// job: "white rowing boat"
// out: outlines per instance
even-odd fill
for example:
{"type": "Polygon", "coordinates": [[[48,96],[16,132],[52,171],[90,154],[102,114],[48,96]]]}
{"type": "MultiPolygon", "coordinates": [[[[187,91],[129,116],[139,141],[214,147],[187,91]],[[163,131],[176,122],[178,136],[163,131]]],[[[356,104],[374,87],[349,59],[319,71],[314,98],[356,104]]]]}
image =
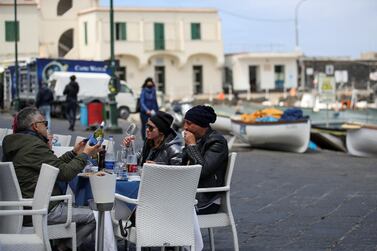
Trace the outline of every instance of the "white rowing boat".
{"type": "Polygon", "coordinates": [[[211,127],[216,130],[225,134],[230,134],[232,130],[231,122],[231,118],[229,116],[223,115],[217,115],[217,119],[216,119],[215,123],[212,124],[211,127]]]}
{"type": "Polygon", "coordinates": [[[284,121],[272,122],[258,122],[248,123],[235,119],[231,119],[232,130],[233,134],[238,136],[253,147],[285,151],[291,152],[302,153],[306,151],[308,147],[310,139],[310,129],[311,125],[310,120],[284,121]]]}
{"type": "Polygon", "coordinates": [[[347,130],[346,142],[348,153],[352,155],[363,157],[377,157],[377,126],[373,125],[359,124],[351,123],[353,124],[349,124],[343,125],[347,130]]]}

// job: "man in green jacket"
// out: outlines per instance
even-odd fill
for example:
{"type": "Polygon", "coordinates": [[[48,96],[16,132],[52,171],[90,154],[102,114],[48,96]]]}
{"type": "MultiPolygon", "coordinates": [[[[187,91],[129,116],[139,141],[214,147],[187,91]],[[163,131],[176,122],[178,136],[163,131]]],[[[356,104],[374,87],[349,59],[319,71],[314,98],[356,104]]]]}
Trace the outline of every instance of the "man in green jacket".
{"type": "MultiPolygon", "coordinates": [[[[54,166],[60,170],[56,181],[69,181],[82,171],[86,164],[88,157],[99,151],[101,145],[90,146],[83,141],[75,145],[73,150],[64,154],[59,158],[55,156],[49,144],[48,135],[48,123],[39,110],[34,107],[26,107],[17,114],[14,125],[14,129],[15,133],[5,137],[3,141],[3,161],[9,161],[13,162],[23,198],[33,198],[42,163],[46,163],[50,165],[54,166]]],[[[72,221],[76,222],[77,226],[77,235],[78,247],[95,229],[95,220],[92,211],[86,208],[72,208],[72,221]]],[[[67,203],[56,201],[49,204],[48,224],[65,223],[67,215],[67,203]]],[[[56,183],[51,195],[61,195],[62,193],[56,183]]]]}

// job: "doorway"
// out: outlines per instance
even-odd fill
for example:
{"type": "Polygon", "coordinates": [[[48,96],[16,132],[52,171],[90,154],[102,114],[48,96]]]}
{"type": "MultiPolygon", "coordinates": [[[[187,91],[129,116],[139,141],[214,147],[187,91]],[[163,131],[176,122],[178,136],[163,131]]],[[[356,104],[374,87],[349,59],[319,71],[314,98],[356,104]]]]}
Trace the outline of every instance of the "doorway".
{"type": "Polygon", "coordinates": [[[257,90],[257,84],[258,66],[249,65],[249,84],[250,92],[256,92],[257,90]]]}
{"type": "Polygon", "coordinates": [[[193,94],[202,94],[203,92],[203,67],[200,65],[194,65],[193,68],[193,77],[194,83],[193,94]]]}
{"type": "Polygon", "coordinates": [[[283,90],[284,89],[285,81],[285,69],[284,65],[276,65],[274,66],[275,80],[275,89],[279,90],[283,90]]]}
{"type": "Polygon", "coordinates": [[[165,66],[155,66],[155,78],[157,86],[157,90],[163,92],[161,93],[165,93],[165,66]]]}

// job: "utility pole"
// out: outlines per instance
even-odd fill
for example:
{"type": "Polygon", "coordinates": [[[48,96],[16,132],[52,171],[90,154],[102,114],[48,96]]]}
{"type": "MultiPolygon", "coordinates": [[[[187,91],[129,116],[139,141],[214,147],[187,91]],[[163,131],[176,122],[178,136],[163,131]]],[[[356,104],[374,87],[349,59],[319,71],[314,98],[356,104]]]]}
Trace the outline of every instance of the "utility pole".
{"type": "Polygon", "coordinates": [[[294,49],[299,50],[300,50],[299,41],[299,31],[298,18],[298,14],[299,8],[303,2],[308,1],[306,0],[301,0],[296,4],[295,9],[295,21],[294,19],[295,23],[295,44],[296,48],[294,49]]]}
{"type": "Polygon", "coordinates": [[[19,74],[18,55],[18,42],[19,32],[18,28],[17,11],[17,0],[14,0],[14,23],[15,37],[14,41],[15,45],[15,67],[14,78],[16,90],[16,96],[14,100],[14,108],[17,112],[18,111],[20,107],[19,100],[19,74]]]}
{"type": "Polygon", "coordinates": [[[109,97],[110,115],[109,113],[110,126],[107,126],[106,131],[117,133],[122,133],[122,128],[118,127],[117,119],[118,119],[117,103],[115,97],[117,93],[117,78],[115,74],[116,68],[115,58],[114,53],[114,19],[113,0],[110,0],[110,62],[111,74],[111,78],[109,86],[110,92],[109,97]]]}
{"type": "MultiPolygon", "coordinates": [[[[294,20],[295,24],[295,51],[299,52],[301,51],[299,43],[299,33],[298,14],[299,8],[303,2],[308,1],[306,0],[301,0],[296,4],[295,9],[295,16],[294,20]]],[[[300,88],[303,89],[305,88],[305,69],[302,56],[304,55],[300,55],[299,58],[298,62],[300,66],[301,71],[300,78],[300,88]]]]}

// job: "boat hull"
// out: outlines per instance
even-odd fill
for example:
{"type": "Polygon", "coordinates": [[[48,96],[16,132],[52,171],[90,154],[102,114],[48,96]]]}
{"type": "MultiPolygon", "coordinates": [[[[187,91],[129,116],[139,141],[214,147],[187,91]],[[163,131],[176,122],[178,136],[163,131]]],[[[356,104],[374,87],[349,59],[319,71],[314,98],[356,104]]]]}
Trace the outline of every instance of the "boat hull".
{"type": "Polygon", "coordinates": [[[351,129],[347,131],[346,143],[348,151],[349,154],[362,157],[377,157],[377,129],[371,128],[362,128],[358,129],[351,129]]]}
{"type": "Polygon", "coordinates": [[[231,122],[231,118],[227,116],[217,115],[217,119],[216,119],[215,123],[212,124],[211,127],[216,130],[225,134],[230,134],[232,130],[231,122]]]}
{"type": "Polygon", "coordinates": [[[253,147],[291,152],[302,153],[306,151],[308,147],[310,139],[310,120],[305,120],[281,122],[267,122],[245,123],[241,121],[232,120],[232,132],[253,147]]]}

